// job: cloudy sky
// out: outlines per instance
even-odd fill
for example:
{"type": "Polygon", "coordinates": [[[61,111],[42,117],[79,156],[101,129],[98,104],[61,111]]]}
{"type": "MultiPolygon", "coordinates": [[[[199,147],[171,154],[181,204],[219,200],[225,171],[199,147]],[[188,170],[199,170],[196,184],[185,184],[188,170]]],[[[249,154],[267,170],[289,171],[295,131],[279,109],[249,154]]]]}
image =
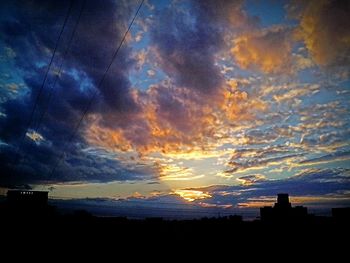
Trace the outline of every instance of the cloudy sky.
{"type": "Polygon", "coordinates": [[[147,0],[143,2],[137,16],[118,53],[114,56],[141,1],[84,0],[60,1],[1,1],[0,16],[0,193],[5,194],[8,188],[30,188],[50,191],[51,199],[108,200],[127,205],[133,202],[143,206],[158,206],[229,210],[256,207],[272,203],[278,192],[290,192],[294,203],[317,207],[350,206],[350,2],[326,0],[305,1],[147,0]]]}

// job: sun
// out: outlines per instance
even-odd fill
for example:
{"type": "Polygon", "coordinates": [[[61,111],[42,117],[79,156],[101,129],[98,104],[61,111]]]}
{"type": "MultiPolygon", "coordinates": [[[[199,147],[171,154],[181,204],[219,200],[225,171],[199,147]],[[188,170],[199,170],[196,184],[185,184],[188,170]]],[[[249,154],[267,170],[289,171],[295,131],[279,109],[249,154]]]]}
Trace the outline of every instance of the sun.
{"type": "Polygon", "coordinates": [[[204,199],[213,197],[211,195],[205,192],[196,190],[176,190],[174,193],[178,195],[187,201],[192,202],[196,200],[204,199]]]}

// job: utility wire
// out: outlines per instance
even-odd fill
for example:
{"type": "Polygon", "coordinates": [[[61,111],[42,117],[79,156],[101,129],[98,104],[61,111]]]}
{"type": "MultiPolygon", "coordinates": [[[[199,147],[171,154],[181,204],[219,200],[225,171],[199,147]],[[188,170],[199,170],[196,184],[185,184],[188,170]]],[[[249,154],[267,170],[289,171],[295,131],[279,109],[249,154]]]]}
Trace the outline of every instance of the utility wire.
{"type": "Polygon", "coordinates": [[[25,130],[20,139],[19,145],[17,148],[15,156],[15,166],[19,160],[19,150],[22,145],[23,141],[25,138],[26,134],[30,127],[33,120],[34,114],[36,110],[39,100],[44,88],[46,81],[48,77],[48,73],[50,72],[51,68],[57,49],[65,28],[72,9],[73,1],[71,0],[70,3],[69,8],[67,12],[57,40],[49,63],[45,73],[43,81],[41,85],[38,93],[36,97],[35,102],[31,111],[29,120],[25,130]]]}
{"type": "Polygon", "coordinates": [[[56,170],[63,158],[67,147],[67,145],[71,144],[71,143],[75,136],[77,131],[79,128],[85,116],[89,110],[99,90],[99,89],[104,81],[108,72],[119,52],[119,51],[125,40],[127,35],[129,32],[141,8],[143,4],[144,0],[142,0],[138,7],[138,8],[134,15],[132,20],[127,29],[119,45],[113,55],[111,60],[106,69],[93,94],[88,102],[87,106],[84,110],[82,115],[68,140],[69,141],[66,141],[63,147],[63,150],[55,165],[53,167],[50,174],[49,173],[49,178],[51,178],[54,174],[56,170]]]}
{"type": "Polygon", "coordinates": [[[63,66],[64,62],[72,43],[78,27],[84,8],[85,8],[86,0],[83,0],[76,23],[75,22],[74,28],[71,35],[69,40],[68,41],[65,51],[64,51],[60,66],[56,76],[53,83],[50,88],[48,96],[46,105],[41,114],[39,118],[38,122],[34,131],[38,132],[40,126],[48,110],[51,99],[54,92],[54,88],[60,76],[63,66]]]}

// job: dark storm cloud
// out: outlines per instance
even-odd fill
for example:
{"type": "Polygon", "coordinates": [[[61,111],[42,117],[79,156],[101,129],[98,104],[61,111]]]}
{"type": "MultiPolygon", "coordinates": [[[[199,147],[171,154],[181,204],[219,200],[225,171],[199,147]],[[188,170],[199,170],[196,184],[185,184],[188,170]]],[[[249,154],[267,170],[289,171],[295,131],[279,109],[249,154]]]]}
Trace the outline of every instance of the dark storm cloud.
{"type": "MultiPolygon", "coordinates": [[[[92,81],[97,86],[111,58],[120,42],[127,27],[131,20],[131,17],[135,11],[136,5],[132,4],[128,5],[120,1],[105,1],[101,2],[93,1],[88,1],[85,12],[82,17],[77,38],[72,47],[72,52],[70,53],[69,62],[71,66],[84,72],[92,81]]],[[[130,83],[127,74],[134,62],[129,56],[130,48],[125,44],[120,51],[109,72],[99,90],[101,103],[103,104],[103,109],[126,111],[130,110],[136,106],[133,102],[129,94],[130,83]]]]}
{"type": "MultiPolygon", "coordinates": [[[[81,74],[97,86],[116,48],[120,42],[125,31],[135,7],[133,4],[128,5],[118,4],[112,1],[105,1],[101,3],[87,0],[80,21],[76,35],[64,63],[66,72],[74,71],[81,74]]],[[[37,1],[25,2],[18,5],[11,20],[4,22],[2,28],[5,33],[4,38],[7,44],[17,53],[16,60],[18,66],[27,68],[33,77],[33,66],[36,71],[46,70],[45,66],[51,53],[44,55],[47,50],[52,50],[55,44],[69,5],[69,1],[37,1]],[[39,62],[45,63],[44,68],[32,65],[39,62]]],[[[125,108],[135,106],[127,104],[132,102],[129,97],[128,91],[130,84],[126,74],[134,62],[129,56],[130,50],[125,44],[118,54],[117,58],[99,91],[101,104],[107,108],[123,110],[125,108]]],[[[60,61],[68,39],[72,31],[83,1],[73,1],[73,8],[68,23],[58,50],[58,57],[55,61],[60,61]]],[[[81,79],[74,83],[65,83],[68,74],[64,74],[60,80],[62,82],[60,86],[66,92],[73,88],[75,93],[85,93],[80,91],[81,79]]],[[[43,72],[37,72],[38,77],[42,77],[43,72]]],[[[37,79],[41,83],[42,78],[37,79]]]]}
{"type": "Polygon", "coordinates": [[[155,14],[155,20],[150,32],[153,45],[158,53],[157,62],[165,73],[179,86],[198,90],[205,94],[212,93],[223,85],[224,79],[217,64],[219,53],[230,46],[232,37],[245,31],[249,31],[257,28],[259,23],[258,18],[249,16],[243,9],[243,1],[208,0],[198,1],[193,0],[185,3],[185,8],[190,11],[186,12],[177,3],[173,3],[168,7],[155,14]]]}
{"type": "Polygon", "coordinates": [[[104,158],[89,154],[85,154],[80,151],[69,151],[55,174],[51,174],[52,165],[56,160],[57,156],[53,155],[52,151],[49,147],[44,150],[42,146],[33,155],[27,155],[14,167],[10,158],[7,158],[1,154],[1,158],[8,161],[8,165],[3,165],[0,180],[1,186],[8,187],[17,187],[20,185],[38,183],[38,182],[45,183],[49,182],[54,183],[58,183],[74,181],[83,181],[106,182],[117,180],[140,180],[153,178],[152,171],[143,169],[132,169],[126,168],[117,161],[112,159],[104,158]]]}
{"type": "MultiPolygon", "coordinates": [[[[43,180],[61,181],[74,180],[97,180],[130,179],[138,177],[138,172],[129,173],[127,169],[123,175],[121,166],[116,160],[103,160],[88,154],[83,155],[79,152],[85,143],[79,132],[68,149],[62,166],[54,178],[47,178],[50,170],[62,152],[64,143],[69,138],[98,84],[136,9],[135,2],[106,1],[100,2],[87,0],[81,18],[77,31],[67,56],[62,58],[83,1],[73,1],[70,15],[57,50],[52,69],[56,71],[63,58],[64,67],[54,89],[48,110],[38,131],[44,139],[43,143],[35,145],[26,137],[21,146],[19,138],[25,133],[30,113],[42,84],[47,67],[70,4],[69,1],[36,1],[2,1],[1,5],[6,14],[0,19],[1,41],[16,54],[14,61],[16,68],[20,70],[27,91],[24,95],[9,99],[2,104],[1,108],[6,117],[0,118],[0,139],[8,145],[1,145],[0,152],[1,171],[0,184],[5,185],[21,183],[31,183],[43,180]],[[21,160],[16,166],[13,161],[15,150],[20,145],[19,153],[21,160]]],[[[90,113],[134,111],[136,107],[129,93],[130,85],[127,74],[134,62],[129,55],[131,49],[124,45],[104,81],[97,91],[97,96],[90,113]]],[[[36,123],[45,108],[55,76],[51,71],[36,110],[31,128],[35,128],[36,123]]]]}
{"type": "Polygon", "coordinates": [[[224,82],[219,69],[215,64],[215,55],[224,44],[223,35],[215,23],[211,23],[211,16],[205,13],[203,5],[193,2],[190,14],[184,12],[171,6],[157,14],[155,24],[151,31],[151,38],[159,55],[158,59],[161,67],[177,85],[188,88],[196,89],[205,92],[211,92],[219,87],[224,82]]]}

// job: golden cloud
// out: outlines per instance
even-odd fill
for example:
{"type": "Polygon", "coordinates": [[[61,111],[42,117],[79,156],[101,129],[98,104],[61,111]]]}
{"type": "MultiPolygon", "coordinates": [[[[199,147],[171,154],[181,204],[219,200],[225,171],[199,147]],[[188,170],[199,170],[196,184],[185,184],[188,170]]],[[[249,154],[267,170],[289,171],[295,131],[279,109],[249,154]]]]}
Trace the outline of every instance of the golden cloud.
{"type": "Polygon", "coordinates": [[[195,151],[204,151],[210,149],[216,142],[218,132],[221,133],[230,124],[253,119],[254,110],[266,110],[266,105],[258,99],[250,99],[247,93],[239,90],[232,83],[221,88],[215,96],[207,96],[197,91],[178,87],[161,85],[153,86],[145,92],[133,90],[131,94],[140,110],[132,113],[115,113],[111,116],[103,115],[91,115],[89,119],[90,124],[85,133],[87,141],[93,145],[116,151],[136,151],[142,154],[154,152],[171,153],[189,153],[195,151]]]}
{"type": "Polygon", "coordinates": [[[296,2],[289,7],[290,14],[300,20],[300,24],[296,32],[296,39],[304,41],[305,44],[313,59],[317,64],[322,66],[341,65],[349,65],[350,59],[350,21],[349,17],[350,11],[350,5],[348,1],[318,0],[320,1],[308,1],[296,2]]]}
{"type": "Polygon", "coordinates": [[[209,193],[201,191],[195,190],[180,190],[180,189],[173,192],[177,195],[178,195],[187,201],[192,202],[196,200],[198,200],[210,198],[212,197],[209,193]]]}
{"type": "Polygon", "coordinates": [[[236,179],[243,185],[246,186],[254,185],[253,184],[260,181],[266,180],[266,177],[264,175],[258,174],[251,174],[253,175],[242,176],[236,179]]]}
{"type": "Polygon", "coordinates": [[[232,54],[240,67],[244,69],[251,68],[257,68],[266,73],[279,73],[283,72],[287,73],[291,72],[292,60],[291,52],[292,48],[292,43],[290,37],[290,30],[280,27],[275,27],[266,30],[256,31],[252,33],[248,32],[235,39],[234,40],[234,46],[231,50],[232,54]]]}

